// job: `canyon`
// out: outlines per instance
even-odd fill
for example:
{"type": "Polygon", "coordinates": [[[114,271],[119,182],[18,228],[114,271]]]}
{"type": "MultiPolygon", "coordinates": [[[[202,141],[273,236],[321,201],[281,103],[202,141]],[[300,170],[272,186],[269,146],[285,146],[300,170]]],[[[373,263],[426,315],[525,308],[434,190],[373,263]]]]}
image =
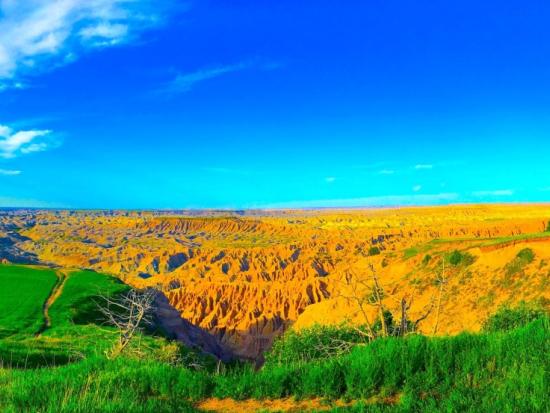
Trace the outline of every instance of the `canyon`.
{"type": "Polygon", "coordinates": [[[403,298],[410,304],[410,319],[426,318],[418,325],[421,333],[443,335],[479,330],[484,320],[501,305],[529,301],[550,302],[550,205],[460,205],[456,206],[362,209],[207,211],[83,211],[61,210],[0,210],[0,258],[15,262],[41,263],[68,268],[81,268],[114,275],[134,287],[157,287],[184,319],[216,336],[223,345],[241,358],[258,359],[271,345],[274,339],[290,328],[299,329],[319,324],[362,323],[376,318],[376,306],[358,307],[354,298],[365,295],[376,277],[383,291],[384,306],[398,319],[403,298]],[[528,262],[518,262],[518,254],[528,248],[534,258],[528,262]],[[449,257],[454,253],[466,258],[460,263],[450,264],[449,257]],[[440,300],[436,313],[433,304],[440,300]]]}

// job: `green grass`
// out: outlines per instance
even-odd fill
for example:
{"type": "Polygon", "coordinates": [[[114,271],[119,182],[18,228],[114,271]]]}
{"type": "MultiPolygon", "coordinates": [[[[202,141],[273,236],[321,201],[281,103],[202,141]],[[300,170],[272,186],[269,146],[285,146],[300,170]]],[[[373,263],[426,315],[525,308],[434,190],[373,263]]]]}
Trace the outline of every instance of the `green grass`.
{"type": "Polygon", "coordinates": [[[478,242],[475,246],[480,247],[489,246],[493,246],[507,243],[509,242],[534,240],[548,238],[550,235],[548,232],[540,232],[536,233],[519,234],[511,236],[501,237],[473,237],[451,238],[443,238],[431,240],[429,244],[434,244],[432,245],[460,242],[478,242]]]}
{"type": "Polygon", "coordinates": [[[56,300],[50,308],[49,313],[53,324],[57,327],[75,324],[79,325],[86,324],[94,324],[102,321],[101,313],[99,313],[97,304],[100,300],[100,296],[111,296],[122,292],[128,290],[128,287],[116,278],[108,276],[91,271],[78,271],[70,274],[65,282],[61,296],[56,300]]]}
{"type": "Polygon", "coordinates": [[[418,248],[416,247],[410,247],[404,251],[404,259],[408,259],[413,257],[417,255],[419,252],[418,248]]]}
{"type": "Polygon", "coordinates": [[[305,362],[295,362],[271,360],[258,372],[247,366],[232,368],[221,374],[205,371],[196,371],[150,359],[118,359],[113,361],[96,357],[52,369],[24,370],[8,369],[0,370],[0,405],[7,411],[77,412],[98,411],[122,412],[126,411],[149,412],[192,411],[190,401],[213,397],[238,399],[294,397],[298,399],[320,397],[330,399],[366,400],[393,396],[401,401],[395,405],[369,407],[369,411],[476,412],[494,411],[513,412],[546,412],[550,407],[547,391],[548,385],[550,322],[548,318],[536,320],[525,326],[507,333],[469,334],[437,339],[420,336],[411,336],[405,339],[391,338],[378,340],[367,346],[357,347],[350,353],[342,356],[305,362]]]}
{"type": "MultiPolygon", "coordinates": [[[[4,278],[5,288],[16,292],[18,298],[8,303],[2,301],[0,305],[6,305],[1,314],[14,314],[14,316],[3,318],[6,328],[14,334],[0,341],[0,365],[19,367],[55,366],[64,364],[90,356],[101,355],[110,347],[116,338],[116,331],[110,327],[104,326],[97,308],[98,294],[113,295],[129,288],[115,278],[90,271],[73,272],[67,277],[60,296],[49,309],[51,327],[42,332],[38,338],[34,334],[40,330],[44,323],[43,305],[57,279],[54,271],[21,266],[10,272],[11,278],[4,278]],[[34,315],[21,320],[19,314],[24,314],[23,308],[26,313],[34,315]],[[42,286],[46,276],[50,281],[47,289],[42,286]],[[24,303],[25,307],[19,308],[20,303],[24,303]],[[27,308],[33,308],[32,314],[27,308]],[[28,318],[31,322],[22,322],[28,318]]],[[[146,337],[144,344],[158,347],[154,338],[146,337]]]]}
{"type": "Polygon", "coordinates": [[[53,270],[11,265],[0,265],[0,338],[6,337],[17,334],[34,334],[39,330],[44,322],[43,311],[43,305],[57,281],[57,276],[53,270]]]}

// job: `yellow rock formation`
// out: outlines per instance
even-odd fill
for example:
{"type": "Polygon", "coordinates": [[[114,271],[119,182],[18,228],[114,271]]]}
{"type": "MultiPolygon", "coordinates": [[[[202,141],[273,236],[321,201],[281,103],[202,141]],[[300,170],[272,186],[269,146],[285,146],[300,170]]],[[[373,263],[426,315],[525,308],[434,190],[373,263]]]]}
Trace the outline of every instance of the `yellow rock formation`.
{"type": "MultiPolygon", "coordinates": [[[[398,318],[400,299],[415,296],[410,311],[411,318],[420,317],[440,291],[436,280],[441,274],[444,257],[456,249],[468,255],[469,263],[454,266],[447,265],[443,292],[438,334],[452,334],[465,330],[477,331],[485,318],[501,304],[536,299],[550,299],[550,233],[544,233],[550,218],[550,205],[475,205],[467,206],[356,210],[281,211],[252,211],[243,215],[235,214],[191,216],[183,213],[166,213],[36,212],[32,218],[32,224],[19,232],[30,239],[18,246],[27,252],[35,254],[43,261],[70,267],[83,267],[114,274],[134,286],[158,285],[164,290],[171,303],[191,322],[218,335],[222,341],[243,356],[255,357],[270,345],[274,337],[291,327],[302,328],[317,323],[361,322],[364,316],[357,314],[357,308],[348,298],[355,283],[371,284],[370,264],[374,265],[384,292],[384,303],[398,318]],[[512,274],[508,267],[523,248],[531,248],[536,258],[512,274]]],[[[432,333],[436,318],[433,311],[419,327],[426,333],[432,333]]],[[[374,309],[369,309],[372,320],[374,309]]]]}

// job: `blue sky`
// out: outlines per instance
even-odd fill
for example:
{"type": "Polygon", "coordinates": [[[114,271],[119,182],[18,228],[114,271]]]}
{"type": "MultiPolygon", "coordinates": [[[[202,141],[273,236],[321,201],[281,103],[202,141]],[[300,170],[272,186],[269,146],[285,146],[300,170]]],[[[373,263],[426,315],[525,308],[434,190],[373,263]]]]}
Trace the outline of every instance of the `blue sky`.
{"type": "Polygon", "coordinates": [[[0,206],[31,206],[89,208],[211,208],[353,206],[543,201],[550,201],[550,4],[545,1],[347,1],[281,1],[206,0],[185,2],[164,0],[0,0],[0,206]]]}

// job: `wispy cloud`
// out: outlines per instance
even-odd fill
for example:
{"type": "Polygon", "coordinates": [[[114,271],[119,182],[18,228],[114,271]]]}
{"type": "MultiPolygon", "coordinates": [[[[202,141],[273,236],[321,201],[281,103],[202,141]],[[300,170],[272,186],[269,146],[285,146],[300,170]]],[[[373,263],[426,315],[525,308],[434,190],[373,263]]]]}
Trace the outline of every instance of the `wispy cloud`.
{"type": "Polygon", "coordinates": [[[45,151],[56,145],[55,143],[51,138],[52,130],[28,130],[14,131],[6,125],[0,125],[0,158],[14,158],[22,154],[26,154],[45,151]]]}
{"type": "Polygon", "coordinates": [[[256,59],[242,61],[234,64],[216,66],[207,68],[203,68],[193,72],[183,73],[178,73],[175,77],[160,88],[157,92],[166,95],[173,95],[185,93],[190,91],[198,84],[202,82],[232,73],[254,68],[267,71],[278,69],[284,65],[274,62],[263,62],[256,59]]]}
{"type": "Polygon", "coordinates": [[[160,7],[158,2],[150,0],[2,0],[0,6],[0,89],[20,87],[23,83],[13,79],[40,71],[44,71],[75,60],[78,56],[91,50],[127,42],[136,37],[140,32],[157,24],[162,20],[160,14],[165,7],[160,7]]]}
{"type": "Polygon", "coordinates": [[[163,91],[174,94],[187,92],[193,88],[198,83],[234,72],[241,71],[251,66],[248,62],[242,62],[237,64],[217,67],[208,69],[202,69],[194,72],[182,74],[178,74],[173,81],[172,80],[163,91]]]}
{"type": "Polygon", "coordinates": [[[377,174],[382,175],[391,175],[395,174],[395,170],[389,169],[383,169],[377,172],[379,173],[377,174]]]}
{"type": "Polygon", "coordinates": [[[414,192],[418,192],[422,190],[422,185],[416,185],[415,186],[414,185],[412,189],[414,192]]]}
{"type": "Polygon", "coordinates": [[[0,169],[0,175],[5,176],[16,176],[21,174],[21,171],[17,170],[12,170],[0,169]]]}
{"type": "Polygon", "coordinates": [[[330,183],[334,183],[336,180],[336,178],[332,176],[327,177],[325,178],[325,182],[330,183]]]}
{"type": "Polygon", "coordinates": [[[503,190],[498,190],[480,191],[476,191],[471,194],[475,197],[503,197],[512,196],[514,195],[514,191],[510,189],[505,189],[503,190]]]}
{"type": "Polygon", "coordinates": [[[419,170],[429,170],[433,169],[433,165],[431,164],[419,164],[415,165],[414,169],[419,170]]]}

